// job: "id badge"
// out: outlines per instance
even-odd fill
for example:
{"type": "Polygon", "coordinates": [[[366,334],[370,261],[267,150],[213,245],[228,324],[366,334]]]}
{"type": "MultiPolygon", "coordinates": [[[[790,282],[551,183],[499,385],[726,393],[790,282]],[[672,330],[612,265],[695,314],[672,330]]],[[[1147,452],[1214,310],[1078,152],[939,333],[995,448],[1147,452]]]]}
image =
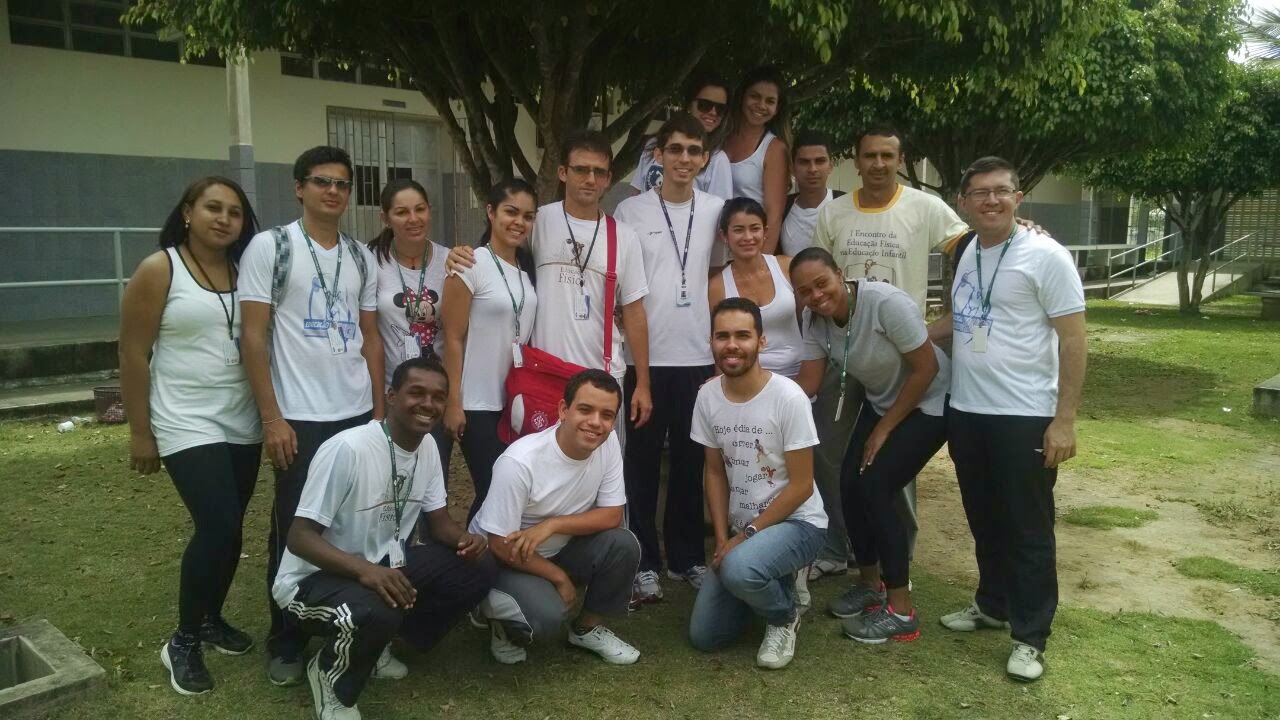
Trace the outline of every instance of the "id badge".
{"type": "Polygon", "coordinates": [[[590,295],[585,293],[581,293],[575,298],[574,305],[574,320],[588,320],[590,316],[590,295]]]}
{"type": "Polygon", "coordinates": [[[389,553],[389,567],[394,568],[399,568],[405,566],[405,554],[403,542],[397,539],[394,543],[389,553]]]}
{"type": "Polygon", "coordinates": [[[523,367],[523,360],[521,347],[519,343],[512,342],[512,347],[513,367],[519,368],[523,367]]]}
{"type": "Polygon", "coordinates": [[[406,360],[421,357],[421,348],[418,344],[417,337],[413,333],[403,337],[404,351],[404,359],[406,360]]]}
{"type": "Polygon", "coordinates": [[[988,342],[990,326],[979,322],[973,329],[972,351],[976,353],[986,353],[988,348],[988,342]]]}
{"type": "Polygon", "coordinates": [[[327,332],[330,348],[332,354],[344,354],[346,351],[346,344],[341,332],[339,325],[331,320],[327,332]]]}
{"type": "Polygon", "coordinates": [[[691,301],[687,285],[685,282],[681,282],[678,288],[678,291],[676,299],[676,307],[688,307],[691,305],[691,301]]]}
{"type": "Polygon", "coordinates": [[[222,343],[222,349],[225,366],[232,366],[239,365],[241,361],[239,342],[239,338],[225,338],[222,343]]]}
{"type": "Polygon", "coordinates": [[[842,393],[838,399],[833,422],[838,422],[842,416],[845,398],[842,393]]]}

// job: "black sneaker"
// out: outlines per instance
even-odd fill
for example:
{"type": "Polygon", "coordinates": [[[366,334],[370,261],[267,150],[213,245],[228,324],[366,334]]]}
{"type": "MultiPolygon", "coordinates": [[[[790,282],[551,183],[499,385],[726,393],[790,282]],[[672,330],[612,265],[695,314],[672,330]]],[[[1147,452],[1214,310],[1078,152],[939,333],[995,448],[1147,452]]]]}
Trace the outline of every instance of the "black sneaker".
{"type": "Polygon", "coordinates": [[[197,695],[206,693],[213,689],[213,682],[204,663],[200,641],[193,635],[176,633],[161,649],[160,656],[164,667],[169,671],[171,685],[176,692],[183,695],[197,695]]]}
{"type": "Polygon", "coordinates": [[[203,643],[213,646],[218,652],[229,655],[243,655],[253,647],[253,640],[249,635],[231,626],[222,617],[206,619],[200,629],[199,638],[203,643]]]}

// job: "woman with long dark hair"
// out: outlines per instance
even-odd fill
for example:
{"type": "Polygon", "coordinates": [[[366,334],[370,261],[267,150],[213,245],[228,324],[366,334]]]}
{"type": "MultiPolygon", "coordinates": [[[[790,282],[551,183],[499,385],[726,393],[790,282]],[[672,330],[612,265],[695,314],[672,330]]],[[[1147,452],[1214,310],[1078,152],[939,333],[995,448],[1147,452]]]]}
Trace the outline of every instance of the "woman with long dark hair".
{"type": "Polygon", "coordinates": [[[842,466],[840,491],[846,527],[859,566],[860,580],[830,602],[829,612],[844,620],[845,635],[866,644],[916,640],[920,626],[910,593],[908,532],[894,504],[903,487],[914,478],[945,441],[944,409],[950,382],[949,360],[929,339],[927,328],[911,295],[886,283],[866,280],[846,281],[832,256],[823,248],[809,247],[791,260],[790,275],[797,299],[812,311],[812,324],[808,327],[798,384],[811,396],[817,392],[829,363],[839,372],[841,399],[836,402],[836,419],[849,412],[857,418],[842,466]],[[860,383],[866,394],[861,406],[844,407],[843,397],[849,380],[860,383]]]}
{"type": "Polygon", "coordinates": [[[803,339],[797,319],[796,302],[788,277],[791,257],[764,254],[763,249],[767,226],[766,213],[757,201],[739,196],[725,203],[720,216],[720,233],[732,259],[722,272],[710,279],[708,287],[709,306],[713,308],[726,297],[743,297],[753,301],[760,308],[766,342],[758,358],[762,368],[794,380],[798,376],[803,339]]]}
{"type": "Polygon", "coordinates": [[[786,80],[776,68],[765,66],[749,71],[744,77],[733,95],[727,120],[724,150],[731,164],[734,197],[748,197],[763,205],[768,219],[764,253],[776,253],[785,212],[787,189],[790,181],[789,150],[792,142],[786,80]]]}
{"type": "MultiPolygon", "coordinates": [[[[707,132],[707,145],[704,151],[709,160],[695,180],[695,185],[697,189],[727,200],[733,197],[733,181],[729,160],[722,149],[728,104],[728,84],[717,76],[706,75],[697,77],[689,86],[685,96],[687,112],[699,121],[707,132]]],[[[635,194],[648,191],[662,183],[662,167],[654,156],[655,138],[651,138],[643,147],[631,184],[635,194]]]]}
{"type": "MultiPolygon", "coordinates": [[[[385,228],[368,245],[377,263],[377,319],[384,352],[384,387],[390,387],[392,373],[404,360],[425,355],[442,355],[444,342],[441,319],[443,310],[442,300],[447,249],[431,240],[431,207],[426,189],[414,179],[398,178],[384,185],[380,195],[381,218],[385,228]]],[[[431,435],[436,443],[447,484],[453,444],[450,434],[438,423],[431,435]]]]}
{"type": "Polygon", "coordinates": [[[505,401],[504,385],[511,367],[521,361],[520,348],[530,338],[537,307],[532,257],[526,246],[536,218],[537,200],[535,189],[522,179],[508,179],[491,188],[486,206],[488,225],[482,244],[475,253],[475,264],[448,277],[445,282],[445,363],[451,388],[442,426],[460,443],[476,492],[467,521],[476,514],[488,493],[494,463],[506,448],[498,437],[498,425],[505,401]]]}
{"type": "Polygon", "coordinates": [[[221,611],[240,558],[243,516],[256,485],[262,446],[261,423],[239,353],[240,328],[236,287],[238,259],[257,230],[257,220],[243,190],[230,179],[208,176],[189,185],[160,232],[160,250],[144,259],[131,277],[123,299],[119,345],[121,386],[131,432],[131,467],[146,475],[157,471],[163,463],[192,518],[195,530],[183,554],[179,581],[178,628],[159,652],[174,690],[187,696],[210,691],[214,685],[203,660],[202,643],[226,654],[243,655],[254,645],[251,637],[227,623],[221,611]]]}

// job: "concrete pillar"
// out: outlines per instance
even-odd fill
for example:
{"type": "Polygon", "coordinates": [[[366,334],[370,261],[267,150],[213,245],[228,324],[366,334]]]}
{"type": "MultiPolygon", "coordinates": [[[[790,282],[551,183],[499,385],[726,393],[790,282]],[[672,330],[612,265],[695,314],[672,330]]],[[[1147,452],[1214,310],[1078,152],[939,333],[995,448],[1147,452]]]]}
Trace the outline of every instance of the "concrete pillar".
{"type": "Polygon", "coordinates": [[[242,50],[237,53],[228,55],[226,64],[227,76],[227,104],[231,142],[229,148],[230,177],[240,184],[252,205],[257,208],[255,169],[251,123],[249,61],[247,53],[242,50]]]}

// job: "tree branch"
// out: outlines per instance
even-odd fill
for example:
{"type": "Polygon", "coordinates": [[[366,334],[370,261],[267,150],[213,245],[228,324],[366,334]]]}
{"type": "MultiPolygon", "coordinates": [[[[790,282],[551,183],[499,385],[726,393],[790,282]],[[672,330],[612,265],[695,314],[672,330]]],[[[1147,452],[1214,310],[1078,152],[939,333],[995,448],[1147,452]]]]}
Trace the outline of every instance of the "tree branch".
{"type": "Polygon", "coordinates": [[[493,43],[482,41],[497,35],[497,28],[482,28],[479,13],[472,13],[472,23],[477,37],[482,39],[479,44],[482,50],[488,58],[494,69],[517,99],[530,115],[536,117],[538,113],[539,103],[531,89],[523,82],[521,78],[508,63],[506,57],[502,55],[501,50],[492,49],[493,43]]]}
{"type": "Polygon", "coordinates": [[[708,33],[694,43],[682,60],[667,73],[646,86],[647,100],[629,107],[602,130],[610,143],[615,142],[625,133],[629,133],[637,124],[650,118],[669,100],[670,96],[702,59],[710,45],[712,38],[708,33]]]}

